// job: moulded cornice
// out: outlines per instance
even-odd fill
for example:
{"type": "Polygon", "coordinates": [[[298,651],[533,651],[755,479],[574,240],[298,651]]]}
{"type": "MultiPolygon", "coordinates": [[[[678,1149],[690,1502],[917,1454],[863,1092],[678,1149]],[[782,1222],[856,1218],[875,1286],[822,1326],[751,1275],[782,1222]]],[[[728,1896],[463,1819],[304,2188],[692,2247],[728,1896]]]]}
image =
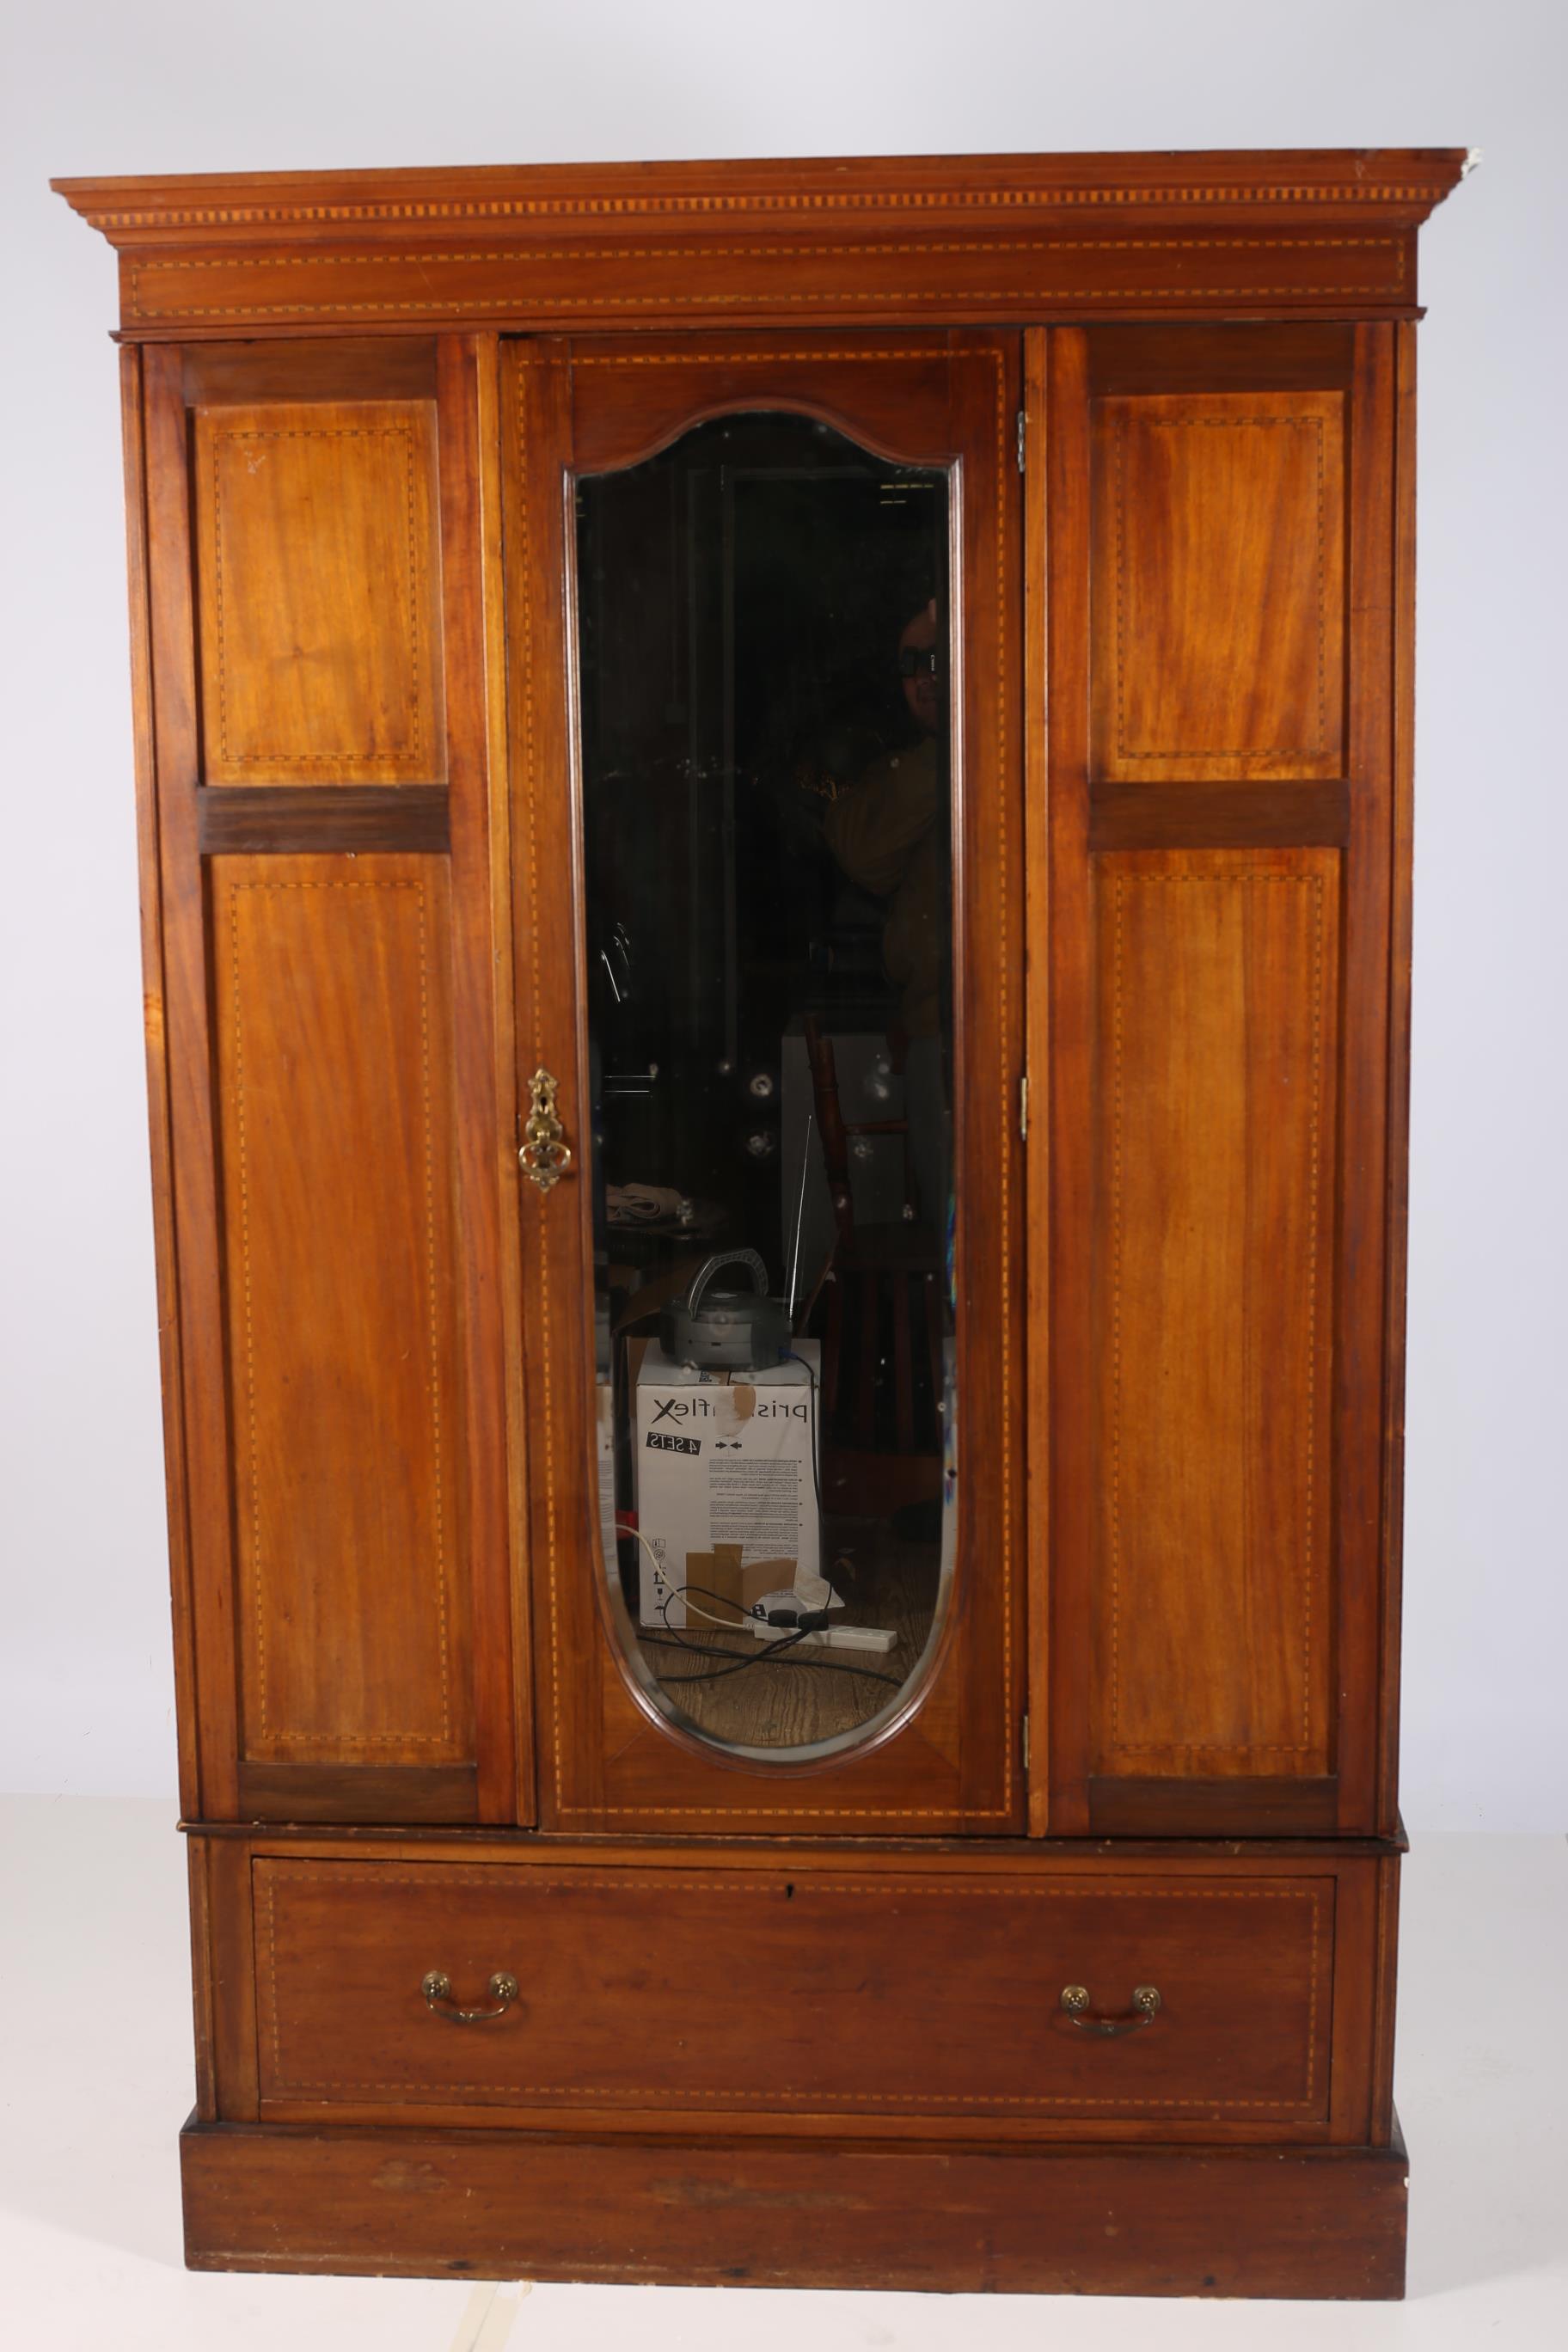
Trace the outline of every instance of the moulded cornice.
{"type": "Polygon", "coordinates": [[[1466,150],[1437,149],[827,160],[64,179],[51,184],[121,253],[121,330],[137,337],[440,324],[503,326],[772,324],[809,315],[870,320],[1131,315],[1255,309],[1408,316],[1415,307],[1414,231],[1464,173],[1466,150]]]}

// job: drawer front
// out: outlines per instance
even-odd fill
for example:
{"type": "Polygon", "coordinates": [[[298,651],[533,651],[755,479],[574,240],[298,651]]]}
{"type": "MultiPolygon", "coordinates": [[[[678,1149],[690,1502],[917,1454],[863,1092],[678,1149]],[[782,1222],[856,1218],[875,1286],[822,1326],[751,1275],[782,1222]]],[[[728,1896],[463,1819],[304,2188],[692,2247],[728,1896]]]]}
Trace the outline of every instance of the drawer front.
{"type": "Polygon", "coordinates": [[[721,2113],[942,2118],[990,2127],[1050,2121],[1176,2129],[1221,2125],[1309,2129],[1327,2123],[1334,1875],[1089,1874],[941,1877],[889,1872],[256,1860],[254,1866],[259,2092],[263,2113],[437,2106],[687,2118],[721,2113]],[[452,2010],[493,2008],[495,1976],[514,1976],[518,1990],[496,2018],[461,2023],[452,2010]],[[435,1971],[451,1986],[432,2006],[421,1985],[435,1971]],[[1089,1995],[1078,2020],[1061,2005],[1068,1986],[1089,1995]],[[1161,1997],[1151,2017],[1132,1999],[1148,1985],[1161,1997]]]}

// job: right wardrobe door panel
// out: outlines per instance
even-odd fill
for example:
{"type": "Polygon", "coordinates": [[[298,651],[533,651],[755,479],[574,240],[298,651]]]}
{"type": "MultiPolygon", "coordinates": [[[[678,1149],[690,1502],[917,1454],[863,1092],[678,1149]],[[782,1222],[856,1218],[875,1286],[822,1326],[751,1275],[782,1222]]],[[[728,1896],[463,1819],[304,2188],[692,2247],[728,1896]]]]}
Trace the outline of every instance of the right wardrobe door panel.
{"type": "Polygon", "coordinates": [[[1032,812],[1049,880],[1048,964],[1034,1002],[1052,1070],[1048,1181],[1049,1827],[1060,1832],[1374,1832],[1381,1658],[1392,824],[1394,330],[1317,327],[1060,330],[1045,338],[1030,379],[1045,390],[1046,614],[1048,717],[1045,811],[1032,812]]]}

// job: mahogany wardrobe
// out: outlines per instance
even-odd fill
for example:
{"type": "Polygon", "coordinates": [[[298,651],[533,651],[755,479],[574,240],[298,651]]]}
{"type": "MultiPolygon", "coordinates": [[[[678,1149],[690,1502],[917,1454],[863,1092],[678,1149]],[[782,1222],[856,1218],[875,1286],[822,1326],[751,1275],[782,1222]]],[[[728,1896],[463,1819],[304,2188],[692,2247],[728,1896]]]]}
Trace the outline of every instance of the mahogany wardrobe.
{"type": "Polygon", "coordinates": [[[1406,2160],[1392,2104],[1410,861],[1416,229],[1465,168],[1457,151],[994,157],[61,180],[55,185],[118,251],[145,990],[184,1822],[190,1860],[197,2095],[182,2138],[187,2259],[197,2267],[917,2288],[1386,2297],[1403,2289],[1406,2160]]]}

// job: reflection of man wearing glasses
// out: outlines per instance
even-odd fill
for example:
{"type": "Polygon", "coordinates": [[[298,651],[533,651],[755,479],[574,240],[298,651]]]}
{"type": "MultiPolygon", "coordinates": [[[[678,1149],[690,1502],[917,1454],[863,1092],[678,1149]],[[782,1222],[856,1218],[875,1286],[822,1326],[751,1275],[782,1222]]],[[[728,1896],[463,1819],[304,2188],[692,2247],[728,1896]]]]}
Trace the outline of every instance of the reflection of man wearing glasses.
{"type": "Polygon", "coordinates": [[[857,784],[832,803],[825,819],[826,837],[837,862],[854,883],[888,902],[883,935],[883,961],[889,978],[900,986],[900,1037],[892,1037],[895,1066],[903,1061],[910,1148],[922,1216],[941,1244],[946,1223],[948,1182],[948,1115],[943,1068],[942,1011],[948,932],[945,913],[944,858],[947,799],[942,740],[941,646],[934,598],[909,621],[899,638],[899,666],[906,702],[921,733],[915,744],[874,762],[857,784]]]}

